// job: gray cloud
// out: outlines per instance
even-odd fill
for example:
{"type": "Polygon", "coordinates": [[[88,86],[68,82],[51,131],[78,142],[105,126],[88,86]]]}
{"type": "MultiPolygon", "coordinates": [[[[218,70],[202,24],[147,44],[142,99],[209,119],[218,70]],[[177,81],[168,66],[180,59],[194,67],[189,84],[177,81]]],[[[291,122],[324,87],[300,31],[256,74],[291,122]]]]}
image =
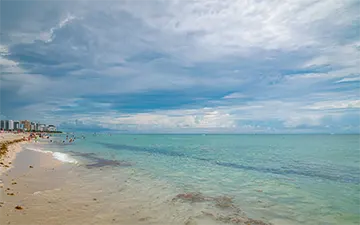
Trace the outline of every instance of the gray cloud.
{"type": "MultiPolygon", "coordinates": [[[[245,124],[242,129],[259,129],[250,121],[275,120],[287,127],[324,126],[324,116],[333,116],[334,112],[303,108],[334,98],[338,101],[354,101],[359,99],[358,86],[347,82],[358,75],[359,54],[359,38],[351,31],[354,27],[353,21],[359,18],[356,12],[357,1],[348,1],[342,5],[329,1],[307,1],[272,3],[265,1],[212,1],[199,3],[195,1],[74,1],[4,1],[1,8],[1,54],[0,58],[1,80],[1,113],[6,116],[25,117],[50,120],[61,114],[86,122],[89,117],[98,118],[101,113],[112,112],[115,118],[129,117],[132,126],[138,117],[143,124],[135,123],[142,128],[155,126],[164,130],[170,127],[220,129],[224,123],[228,129],[245,124]],[[187,117],[169,118],[170,110],[177,110],[180,114],[186,110],[197,110],[197,114],[187,117]],[[232,92],[248,97],[226,99],[232,92]],[[201,127],[194,117],[212,125],[201,127]],[[160,96],[160,94],[174,96],[172,101],[160,96]],[[133,103],[125,102],[129,95],[133,96],[133,103]],[[158,119],[168,122],[158,127],[158,119]],[[153,118],[155,122],[151,123],[142,118],[153,118]],[[209,107],[211,112],[203,112],[203,107],[209,107]],[[152,102],[152,107],[146,107],[146,102],[152,102]],[[129,109],[133,110],[131,115],[125,114],[129,109]],[[101,101],[93,96],[102,96],[101,101]],[[210,120],[209,113],[216,118],[210,120]],[[252,106],[262,106],[261,110],[252,106]]],[[[93,120],[106,126],[117,126],[104,119],[93,120]]],[[[352,112],[344,110],[334,115],[339,118],[352,112]]]]}

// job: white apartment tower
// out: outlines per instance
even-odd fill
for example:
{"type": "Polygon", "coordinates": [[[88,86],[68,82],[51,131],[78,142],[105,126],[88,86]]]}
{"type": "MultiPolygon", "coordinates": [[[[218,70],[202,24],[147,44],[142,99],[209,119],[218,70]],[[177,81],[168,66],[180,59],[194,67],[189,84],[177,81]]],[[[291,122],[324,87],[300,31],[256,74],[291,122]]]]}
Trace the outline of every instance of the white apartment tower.
{"type": "Polygon", "coordinates": [[[14,130],[14,121],[13,120],[9,120],[8,130],[9,129],[10,130],[14,130]]]}

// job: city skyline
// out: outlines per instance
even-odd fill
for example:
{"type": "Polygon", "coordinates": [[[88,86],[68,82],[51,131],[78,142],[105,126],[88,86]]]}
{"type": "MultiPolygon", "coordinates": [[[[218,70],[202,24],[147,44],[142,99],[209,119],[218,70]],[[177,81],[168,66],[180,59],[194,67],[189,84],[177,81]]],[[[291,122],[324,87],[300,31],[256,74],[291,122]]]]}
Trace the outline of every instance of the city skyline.
{"type": "Polygon", "coordinates": [[[56,131],[56,126],[51,124],[48,125],[43,123],[31,121],[29,120],[0,120],[0,129],[5,130],[16,130],[35,131],[56,131]]]}

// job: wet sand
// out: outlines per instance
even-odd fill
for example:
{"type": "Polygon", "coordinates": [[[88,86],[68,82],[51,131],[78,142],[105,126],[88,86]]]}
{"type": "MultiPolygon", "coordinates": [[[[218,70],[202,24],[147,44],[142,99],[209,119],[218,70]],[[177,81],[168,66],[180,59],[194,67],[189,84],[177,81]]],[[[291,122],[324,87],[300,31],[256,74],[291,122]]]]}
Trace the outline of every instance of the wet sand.
{"type": "Polygon", "coordinates": [[[37,199],[33,197],[40,193],[59,188],[65,183],[66,173],[62,164],[62,163],[54,159],[51,154],[42,153],[26,150],[25,150],[18,153],[16,158],[13,163],[13,167],[1,175],[0,178],[2,180],[0,200],[1,204],[0,211],[0,224],[38,224],[35,220],[32,222],[35,217],[44,217],[44,211],[40,210],[36,210],[37,199]],[[17,205],[22,208],[16,209],[17,205]],[[53,176],[56,170],[57,175],[53,176]]]}

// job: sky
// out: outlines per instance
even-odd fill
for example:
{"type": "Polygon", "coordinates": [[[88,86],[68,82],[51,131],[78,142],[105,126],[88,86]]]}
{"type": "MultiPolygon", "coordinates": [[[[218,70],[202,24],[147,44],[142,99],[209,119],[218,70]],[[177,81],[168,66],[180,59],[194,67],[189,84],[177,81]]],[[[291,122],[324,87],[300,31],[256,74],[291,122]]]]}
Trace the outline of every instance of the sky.
{"type": "Polygon", "coordinates": [[[190,0],[106,1],[18,1],[2,0],[0,4],[0,72],[0,108],[1,118],[19,120],[26,119],[56,125],[65,130],[87,130],[152,133],[359,133],[360,129],[360,12],[360,2],[356,0],[245,0],[212,0],[194,1],[190,0]]]}

